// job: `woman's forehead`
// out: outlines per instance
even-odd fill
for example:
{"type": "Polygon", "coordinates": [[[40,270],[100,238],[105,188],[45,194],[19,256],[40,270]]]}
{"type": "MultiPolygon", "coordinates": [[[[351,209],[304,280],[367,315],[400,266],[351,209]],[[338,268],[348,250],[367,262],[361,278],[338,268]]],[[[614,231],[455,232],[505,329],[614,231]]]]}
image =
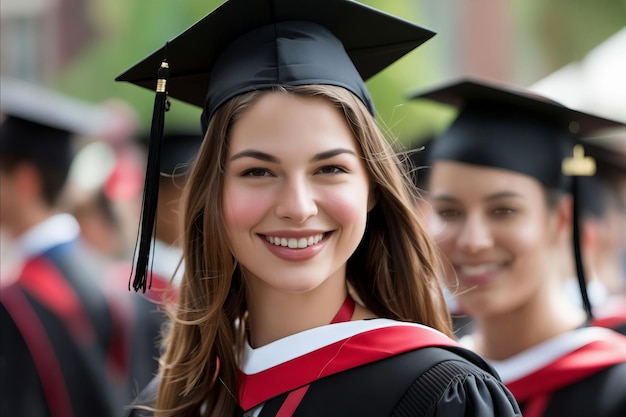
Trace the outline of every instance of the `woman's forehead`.
{"type": "Polygon", "coordinates": [[[229,146],[229,155],[233,155],[247,148],[252,148],[278,154],[294,150],[300,153],[317,153],[336,148],[348,149],[356,153],[360,153],[360,148],[348,123],[343,113],[328,100],[320,97],[307,97],[291,94],[273,92],[264,94],[242,113],[233,124],[230,131],[229,146]]]}
{"type": "Polygon", "coordinates": [[[516,194],[523,195],[542,195],[544,187],[533,177],[516,172],[503,169],[450,161],[436,161],[432,167],[429,186],[430,194],[434,196],[440,194],[463,195],[475,197],[483,197],[491,195],[499,195],[503,196],[516,194]]]}

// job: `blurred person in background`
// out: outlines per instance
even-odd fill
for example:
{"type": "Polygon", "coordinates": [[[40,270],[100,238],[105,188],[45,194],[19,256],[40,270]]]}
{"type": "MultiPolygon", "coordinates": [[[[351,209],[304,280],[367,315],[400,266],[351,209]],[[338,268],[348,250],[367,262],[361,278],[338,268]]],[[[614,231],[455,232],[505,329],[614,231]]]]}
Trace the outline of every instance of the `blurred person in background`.
{"type": "MultiPolygon", "coordinates": [[[[598,172],[592,177],[583,178],[581,186],[583,199],[582,204],[582,248],[590,276],[602,287],[604,297],[601,302],[594,304],[594,324],[611,328],[626,335],[626,265],[625,261],[626,249],[626,152],[623,148],[626,147],[626,131],[622,130],[619,134],[589,140],[585,144],[586,153],[596,159],[598,172]],[[617,146],[611,147],[608,137],[615,143],[622,141],[622,149],[617,146]]],[[[573,294],[573,298],[580,304],[580,298],[573,294]]]]}
{"type": "Polygon", "coordinates": [[[80,226],[81,236],[91,247],[105,258],[113,260],[120,258],[124,247],[121,230],[122,226],[121,222],[115,210],[114,203],[108,196],[103,186],[96,189],[87,191],[75,195],[70,206],[71,213],[76,219],[80,226]]]}
{"type": "MultiPolygon", "coordinates": [[[[183,271],[182,260],[180,202],[182,191],[188,177],[190,167],[197,153],[202,140],[200,133],[189,130],[168,131],[163,137],[159,180],[158,185],[158,206],[156,215],[155,240],[150,256],[151,274],[149,278],[151,282],[150,288],[144,293],[126,294],[126,301],[124,309],[133,322],[132,333],[128,335],[128,351],[131,355],[129,362],[129,379],[133,393],[137,394],[158,372],[158,357],[162,354],[159,348],[165,327],[169,322],[166,311],[176,303],[178,287],[183,271]]],[[[109,272],[110,277],[109,284],[114,292],[122,289],[127,292],[132,266],[129,262],[118,262],[109,272]]],[[[149,138],[141,136],[134,141],[147,152],[149,138]]]]}
{"type": "Polygon", "coordinates": [[[143,167],[145,163],[145,156],[142,147],[135,143],[138,121],[134,110],[125,101],[109,99],[102,104],[109,115],[100,140],[90,142],[81,147],[73,159],[69,172],[64,199],[64,206],[75,216],[81,227],[81,238],[106,261],[112,262],[129,261],[132,257],[132,251],[134,244],[134,236],[129,229],[134,229],[141,208],[141,189],[143,182],[143,167]]]}
{"type": "MultiPolygon", "coordinates": [[[[586,313],[573,305],[563,290],[564,274],[570,262],[563,257],[563,236],[571,236],[567,251],[579,243],[572,229],[578,219],[574,208],[577,202],[576,184],[578,175],[588,175],[591,162],[574,147],[577,138],[599,128],[612,127],[619,123],[570,110],[553,102],[511,87],[466,78],[420,94],[414,98],[428,99],[454,106],[460,110],[455,120],[433,143],[429,151],[430,170],[428,201],[432,204],[431,229],[440,250],[447,259],[446,283],[462,307],[473,319],[473,333],[462,338],[460,342],[485,357],[496,369],[521,406],[524,416],[609,416],[614,417],[626,415],[626,337],[608,329],[588,326],[593,317],[589,304],[585,300],[586,313]]],[[[582,296],[587,296],[583,268],[577,268],[582,296]]]]}
{"type": "Polygon", "coordinates": [[[3,275],[0,280],[0,323],[2,335],[0,342],[0,413],[4,416],[100,416],[107,417],[120,415],[128,396],[122,360],[117,356],[118,330],[124,328],[123,316],[114,311],[102,287],[102,269],[99,261],[80,240],[80,228],[74,217],[59,210],[59,200],[63,192],[73,154],[73,147],[78,136],[93,136],[99,133],[105,119],[102,109],[16,80],[1,79],[1,110],[4,116],[0,126],[0,224],[12,247],[12,262],[18,265],[11,276],[3,275]]]}

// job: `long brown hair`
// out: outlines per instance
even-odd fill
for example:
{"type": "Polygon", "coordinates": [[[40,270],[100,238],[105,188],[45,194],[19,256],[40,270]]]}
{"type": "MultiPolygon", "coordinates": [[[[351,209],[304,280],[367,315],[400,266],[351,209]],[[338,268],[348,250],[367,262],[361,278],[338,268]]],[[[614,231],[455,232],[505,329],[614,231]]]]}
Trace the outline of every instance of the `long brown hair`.
{"type": "MultiPolygon", "coordinates": [[[[231,127],[265,91],[258,91],[235,97],[216,111],[209,124],[207,133],[186,187],[183,200],[185,274],[180,288],[178,306],[172,318],[172,326],[164,341],[165,352],[161,359],[161,380],[157,396],[156,416],[231,416],[236,406],[237,384],[237,361],[243,345],[242,324],[245,320],[246,306],[242,281],[237,263],[230,251],[224,225],[222,209],[224,169],[231,127]]],[[[439,260],[433,245],[422,226],[414,204],[416,190],[404,166],[361,101],[344,88],[322,85],[309,85],[294,87],[277,87],[274,91],[311,97],[324,97],[343,112],[362,151],[377,204],[369,213],[365,234],[358,248],[348,261],[347,280],[365,306],[380,317],[420,323],[437,329],[451,336],[450,322],[437,279],[439,260]]]]}

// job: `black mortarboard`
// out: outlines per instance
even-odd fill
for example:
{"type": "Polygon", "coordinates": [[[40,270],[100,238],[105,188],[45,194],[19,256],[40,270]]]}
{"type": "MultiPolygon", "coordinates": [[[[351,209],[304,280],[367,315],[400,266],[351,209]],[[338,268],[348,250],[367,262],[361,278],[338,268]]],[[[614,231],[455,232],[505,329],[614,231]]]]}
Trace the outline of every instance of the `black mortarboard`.
{"type": "Polygon", "coordinates": [[[593,160],[584,156],[584,151],[577,144],[580,137],[589,135],[598,130],[619,127],[621,123],[570,109],[556,102],[523,89],[478,80],[462,79],[428,91],[413,95],[412,98],[428,99],[456,107],[460,111],[452,124],[434,141],[429,154],[430,163],[437,160],[450,160],[469,164],[493,167],[517,172],[534,177],[549,188],[571,192],[574,197],[573,240],[577,270],[583,301],[587,314],[591,319],[591,309],[587,295],[583,268],[580,253],[578,223],[577,176],[593,175],[595,164],[593,160]]]}
{"type": "Polygon", "coordinates": [[[433,36],[434,32],[352,0],[229,0],[160,49],[118,77],[117,81],[127,81],[156,91],[155,107],[142,216],[140,245],[134,287],[145,289],[145,272],[154,220],[155,190],[150,184],[154,179],[158,157],[150,154],[159,152],[157,142],[163,129],[162,115],[166,105],[165,95],[202,107],[202,128],[205,132],[210,118],[218,107],[232,97],[247,92],[279,86],[322,84],[339,86],[353,92],[374,115],[374,107],[364,82],[433,36]]]}
{"type": "Polygon", "coordinates": [[[14,79],[2,78],[0,82],[0,111],[4,117],[0,127],[0,153],[30,160],[39,165],[54,167],[61,171],[68,171],[72,156],[72,137],[76,135],[91,135],[97,133],[105,121],[105,113],[102,107],[84,102],[36,85],[14,79]]]}
{"type": "Polygon", "coordinates": [[[168,95],[203,108],[205,122],[220,105],[233,96],[249,91],[283,85],[326,84],[341,86],[353,92],[373,111],[373,105],[363,82],[394,62],[433,36],[434,32],[352,0],[229,0],[159,50],[117,77],[117,81],[127,81],[154,90],[157,82],[156,72],[165,57],[169,65],[168,95]]]}

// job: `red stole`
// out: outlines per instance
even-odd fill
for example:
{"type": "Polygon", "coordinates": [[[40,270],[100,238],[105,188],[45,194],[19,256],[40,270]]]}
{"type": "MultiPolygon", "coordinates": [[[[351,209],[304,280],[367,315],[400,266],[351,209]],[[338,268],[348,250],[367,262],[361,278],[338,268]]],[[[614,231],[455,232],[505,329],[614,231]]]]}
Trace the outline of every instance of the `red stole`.
{"type": "Polygon", "coordinates": [[[524,417],[538,417],[542,415],[549,402],[550,396],[557,391],[593,375],[613,365],[626,362],[626,337],[614,332],[607,331],[602,338],[592,341],[561,357],[544,367],[514,381],[505,384],[519,403],[529,402],[524,412],[524,417]]]}
{"type": "Polygon", "coordinates": [[[461,346],[443,334],[424,326],[381,319],[376,319],[323,326],[327,328],[351,324],[364,325],[371,323],[371,329],[366,329],[324,346],[256,373],[249,374],[239,371],[239,403],[244,410],[248,410],[278,395],[306,385],[327,376],[413,350],[433,346],[461,346]],[[387,325],[380,326],[381,320],[387,325]]]}

